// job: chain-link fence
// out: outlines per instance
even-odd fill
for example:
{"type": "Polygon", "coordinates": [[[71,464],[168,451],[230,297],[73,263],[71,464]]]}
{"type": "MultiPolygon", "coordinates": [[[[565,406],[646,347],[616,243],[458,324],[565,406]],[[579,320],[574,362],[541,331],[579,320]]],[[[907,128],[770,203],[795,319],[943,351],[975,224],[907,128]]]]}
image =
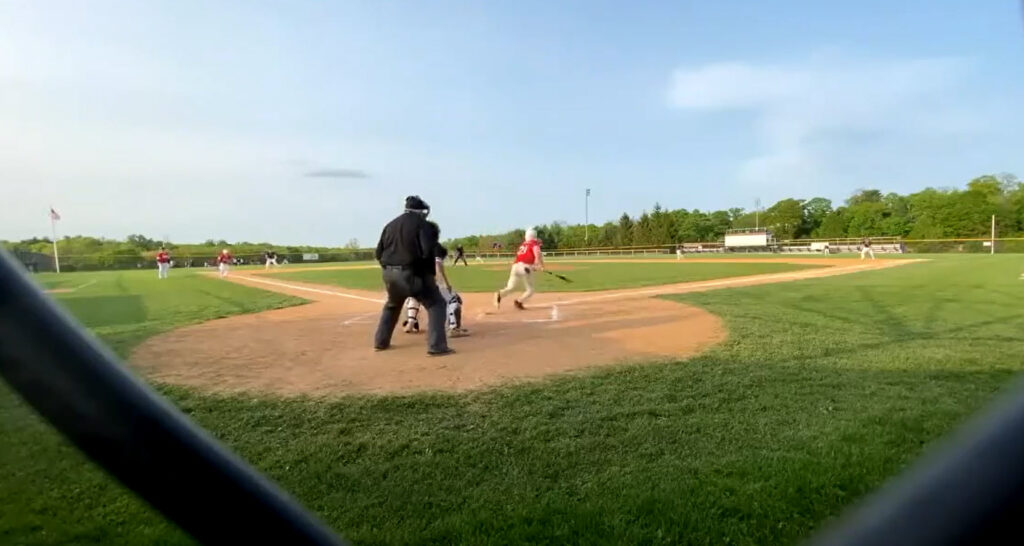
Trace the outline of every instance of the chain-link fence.
{"type": "MultiPolygon", "coordinates": [[[[101,254],[99,255],[60,255],[60,267],[62,272],[112,270],[123,270],[155,268],[155,256],[101,254]]],[[[277,253],[277,263],[282,264],[367,261],[374,259],[374,251],[367,249],[314,254],[306,253],[277,253]]],[[[217,254],[196,254],[178,253],[171,251],[172,267],[179,268],[193,268],[216,267],[217,254]]],[[[20,252],[14,254],[31,272],[54,271],[53,255],[20,252]]],[[[233,265],[263,265],[266,261],[264,253],[244,253],[233,255],[233,265]]]]}
{"type": "MultiPolygon", "coordinates": [[[[680,250],[687,255],[734,253],[821,253],[824,243],[829,247],[829,254],[856,253],[861,250],[862,239],[815,239],[778,242],[767,248],[727,248],[719,242],[613,247],[545,250],[545,255],[554,258],[578,258],[608,256],[644,256],[673,255],[680,250]]],[[[893,237],[871,238],[873,250],[878,253],[988,253],[994,251],[998,253],[1024,253],[1024,238],[982,239],[901,240],[893,237]]],[[[154,256],[102,254],[98,255],[60,255],[61,271],[81,271],[145,269],[155,267],[154,256]]],[[[374,261],[373,249],[354,249],[319,254],[283,252],[277,254],[278,264],[326,263],[374,261]]],[[[193,254],[171,251],[174,268],[193,268],[216,267],[217,255],[209,253],[193,254]]],[[[15,256],[32,272],[55,271],[53,256],[49,254],[29,252],[14,252],[15,256]]],[[[467,259],[509,260],[515,257],[515,251],[480,251],[468,250],[467,259]]],[[[234,265],[263,265],[266,257],[261,253],[234,254],[234,265]]]]}

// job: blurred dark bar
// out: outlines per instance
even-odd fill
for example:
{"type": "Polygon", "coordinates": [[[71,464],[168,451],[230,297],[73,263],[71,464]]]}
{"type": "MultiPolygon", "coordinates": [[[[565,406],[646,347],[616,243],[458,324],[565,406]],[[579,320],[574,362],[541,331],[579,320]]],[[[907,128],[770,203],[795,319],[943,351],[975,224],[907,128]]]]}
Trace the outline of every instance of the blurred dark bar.
{"type": "Polygon", "coordinates": [[[331,545],[344,544],[332,532],[258,472],[221,446],[188,418],[127,371],[121,362],[48,298],[26,276],[21,266],[0,248],[0,375],[37,411],[88,456],[200,542],[211,544],[302,544],[331,545]]]}
{"type": "Polygon", "coordinates": [[[810,543],[816,545],[902,545],[1021,544],[1020,526],[1024,521],[1024,384],[1021,384],[984,416],[971,421],[935,450],[839,521],[810,543]]]}

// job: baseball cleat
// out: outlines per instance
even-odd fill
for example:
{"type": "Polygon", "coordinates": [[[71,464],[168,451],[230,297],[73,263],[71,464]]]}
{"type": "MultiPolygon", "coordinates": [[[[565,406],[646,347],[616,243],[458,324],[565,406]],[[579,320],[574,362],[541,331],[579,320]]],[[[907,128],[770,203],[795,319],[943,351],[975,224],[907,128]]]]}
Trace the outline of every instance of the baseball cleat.
{"type": "Polygon", "coordinates": [[[457,329],[452,329],[448,331],[448,336],[454,338],[465,337],[469,335],[469,330],[463,329],[455,328],[457,329]]]}
{"type": "Polygon", "coordinates": [[[433,357],[450,355],[455,353],[455,349],[447,348],[445,350],[439,351],[428,351],[428,356],[433,356],[433,357]]]}
{"type": "Polygon", "coordinates": [[[404,333],[418,333],[419,330],[418,323],[413,321],[407,321],[404,325],[404,333]]]}
{"type": "Polygon", "coordinates": [[[494,296],[494,304],[496,308],[500,308],[501,298],[502,300],[501,294],[500,292],[496,292],[494,296]]]}
{"type": "Polygon", "coordinates": [[[521,310],[525,310],[525,308],[523,304],[518,300],[514,300],[514,305],[516,309],[521,310]]]}

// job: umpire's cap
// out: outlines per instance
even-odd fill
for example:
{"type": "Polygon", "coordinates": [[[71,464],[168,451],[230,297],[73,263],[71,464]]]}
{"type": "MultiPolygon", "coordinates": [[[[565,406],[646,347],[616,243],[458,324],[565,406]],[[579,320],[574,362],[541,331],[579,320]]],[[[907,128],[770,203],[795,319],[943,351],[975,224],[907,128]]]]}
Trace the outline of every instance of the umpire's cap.
{"type": "Polygon", "coordinates": [[[405,201],[405,210],[409,212],[417,212],[425,215],[429,214],[430,209],[429,205],[418,196],[408,196],[405,201]]]}

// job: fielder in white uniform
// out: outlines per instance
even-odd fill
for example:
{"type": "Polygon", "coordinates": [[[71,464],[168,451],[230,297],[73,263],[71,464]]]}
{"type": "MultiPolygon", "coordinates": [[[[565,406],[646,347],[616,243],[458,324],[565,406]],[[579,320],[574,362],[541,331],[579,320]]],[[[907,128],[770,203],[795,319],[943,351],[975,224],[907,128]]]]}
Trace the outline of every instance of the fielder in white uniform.
{"type": "Polygon", "coordinates": [[[265,262],[265,270],[269,270],[272,266],[277,267],[279,266],[277,253],[274,251],[268,250],[264,252],[265,262]]]}
{"type": "MultiPolygon", "coordinates": [[[[447,306],[447,336],[452,337],[463,337],[469,335],[469,331],[462,327],[462,298],[450,285],[443,265],[447,255],[447,251],[443,246],[437,245],[435,253],[435,270],[438,281],[438,288],[447,306]]],[[[420,303],[412,297],[406,299],[406,318],[403,324],[403,330],[407,333],[419,333],[418,315],[420,308],[420,303]]]]}
{"type": "Polygon", "coordinates": [[[876,259],[874,253],[871,247],[871,242],[869,238],[865,238],[862,242],[861,260],[866,259],[864,258],[869,255],[872,260],[876,259]]]}

